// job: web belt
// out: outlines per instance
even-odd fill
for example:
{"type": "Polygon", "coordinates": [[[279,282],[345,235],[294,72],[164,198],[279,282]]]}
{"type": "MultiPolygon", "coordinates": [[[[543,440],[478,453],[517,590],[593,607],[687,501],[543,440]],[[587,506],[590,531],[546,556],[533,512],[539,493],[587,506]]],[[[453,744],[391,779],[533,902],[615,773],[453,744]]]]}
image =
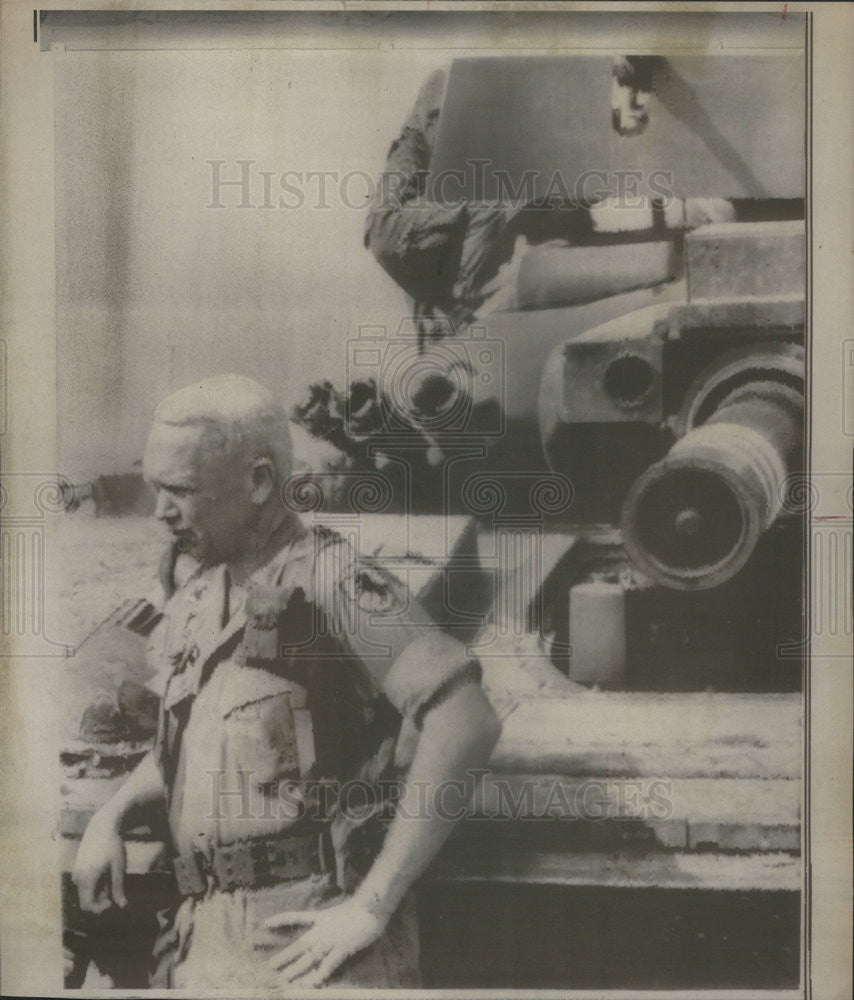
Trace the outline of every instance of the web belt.
{"type": "Polygon", "coordinates": [[[173,860],[178,891],[184,896],[191,897],[203,895],[211,885],[222,891],[231,891],[238,888],[255,888],[308,877],[328,870],[324,857],[323,834],[314,833],[305,836],[252,838],[213,846],[209,855],[197,850],[176,855],[173,860]]]}

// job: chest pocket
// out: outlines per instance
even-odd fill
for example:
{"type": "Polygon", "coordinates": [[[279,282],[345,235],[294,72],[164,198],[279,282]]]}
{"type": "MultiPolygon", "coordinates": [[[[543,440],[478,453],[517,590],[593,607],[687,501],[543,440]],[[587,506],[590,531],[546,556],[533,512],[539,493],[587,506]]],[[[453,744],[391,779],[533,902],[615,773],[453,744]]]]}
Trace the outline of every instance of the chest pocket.
{"type": "Polygon", "coordinates": [[[314,743],[310,716],[306,707],[306,690],[298,684],[264,669],[244,665],[231,672],[223,684],[221,705],[224,729],[224,764],[227,774],[243,772],[251,783],[261,787],[274,785],[284,780],[295,780],[309,776],[314,765],[314,743]]]}
{"type": "Polygon", "coordinates": [[[170,795],[175,772],[179,743],[187,723],[196,692],[197,682],[194,659],[188,658],[183,669],[171,676],[167,682],[164,694],[161,701],[158,736],[155,746],[155,756],[164,777],[170,795]]]}

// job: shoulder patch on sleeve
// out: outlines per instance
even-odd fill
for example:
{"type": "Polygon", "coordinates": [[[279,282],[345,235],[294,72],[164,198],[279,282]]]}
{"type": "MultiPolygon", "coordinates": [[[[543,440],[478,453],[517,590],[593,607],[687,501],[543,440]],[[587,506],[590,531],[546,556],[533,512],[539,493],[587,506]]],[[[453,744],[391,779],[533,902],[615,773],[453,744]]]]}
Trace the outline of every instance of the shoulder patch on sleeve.
{"type": "Polygon", "coordinates": [[[361,610],[372,613],[388,613],[397,609],[402,610],[406,605],[404,584],[389,571],[365,561],[356,560],[349,568],[346,576],[342,579],[340,584],[343,594],[349,602],[355,603],[361,610]]]}

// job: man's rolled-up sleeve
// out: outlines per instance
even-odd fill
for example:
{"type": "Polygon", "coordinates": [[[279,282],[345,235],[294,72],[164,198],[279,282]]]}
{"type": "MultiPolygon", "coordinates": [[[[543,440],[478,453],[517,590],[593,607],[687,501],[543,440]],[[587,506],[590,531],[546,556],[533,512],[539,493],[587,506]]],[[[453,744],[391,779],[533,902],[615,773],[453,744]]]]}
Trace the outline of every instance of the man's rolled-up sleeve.
{"type": "Polygon", "coordinates": [[[374,687],[386,697],[403,716],[420,725],[426,712],[460,684],[480,681],[480,665],[467,654],[465,646],[441,630],[414,597],[399,576],[374,561],[357,557],[351,546],[341,541],[328,547],[319,563],[321,568],[320,596],[329,625],[349,654],[360,662],[374,687]]]}
{"type": "Polygon", "coordinates": [[[383,692],[405,717],[412,719],[419,728],[428,711],[464,683],[480,683],[481,669],[478,660],[466,656],[465,646],[437,629],[434,633],[416,638],[396,659],[383,682],[383,692]]]}

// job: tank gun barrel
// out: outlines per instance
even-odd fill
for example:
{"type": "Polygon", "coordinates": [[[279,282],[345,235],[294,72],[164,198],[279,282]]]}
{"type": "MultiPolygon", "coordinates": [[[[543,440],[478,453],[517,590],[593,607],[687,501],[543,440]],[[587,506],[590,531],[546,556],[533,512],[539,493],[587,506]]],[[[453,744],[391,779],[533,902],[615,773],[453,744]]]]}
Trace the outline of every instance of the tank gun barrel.
{"type": "Polygon", "coordinates": [[[802,441],[803,397],[795,388],[775,381],[747,381],[724,398],[704,423],[690,430],[672,446],[667,456],[642,473],[627,495],[622,514],[623,541],[632,559],[654,582],[680,590],[704,589],[719,585],[736,574],[748,560],[763,533],[772,525],[781,511],[784,485],[793,457],[802,441]]]}

